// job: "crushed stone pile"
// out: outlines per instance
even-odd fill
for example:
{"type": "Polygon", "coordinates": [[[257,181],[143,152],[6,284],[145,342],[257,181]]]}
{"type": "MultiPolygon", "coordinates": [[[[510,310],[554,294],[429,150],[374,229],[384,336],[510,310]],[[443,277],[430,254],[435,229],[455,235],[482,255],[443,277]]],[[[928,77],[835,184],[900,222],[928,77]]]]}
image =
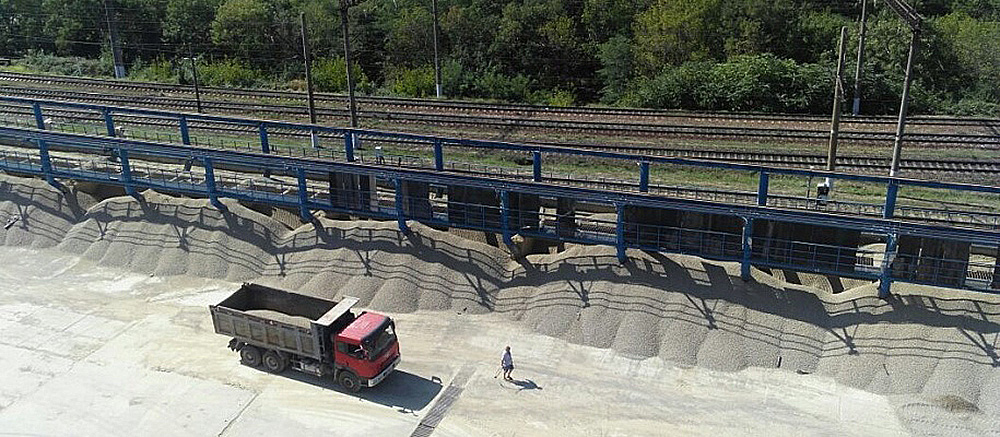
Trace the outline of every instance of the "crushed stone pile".
{"type": "Polygon", "coordinates": [[[347,295],[359,297],[362,306],[385,312],[452,311],[475,314],[494,311],[524,323],[540,333],[642,359],[657,357],[682,365],[730,371],[756,366],[827,375],[843,384],[896,397],[901,419],[931,432],[984,433],[1000,427],[1000,360],[995,349],[1000,333],[1000,297],[896,283],[892,300],[877,299],[874,283],[847,283],[850,287],[811,287],[787,282],[757,269],[753,281],[742,282],[737,264],[706,261],[694,257],[629,251],[630,263],[619,265],[614,248],[572,245],[558,254],[528,255],[527,260],[512,261],[504,250],[412,222],[410,235],[400,234],[394,222],[317,220],[293,230],[238,203],[225,201],[227,211],[219,211],[204,200],[176,198],[152,192],[143,193],[144,201],[116,196],[82,209],[43,182],[0,176],[0,212],[28,209],[30,219],[3,234],[4,245],[58,248],[108,265],[156,275],[188,275],[258,282],[335,300],[347,295]],[[927,404],[948,417],[928,420],[927,404]],[[970,404],[957,413],[950,406],[970,404]]]}

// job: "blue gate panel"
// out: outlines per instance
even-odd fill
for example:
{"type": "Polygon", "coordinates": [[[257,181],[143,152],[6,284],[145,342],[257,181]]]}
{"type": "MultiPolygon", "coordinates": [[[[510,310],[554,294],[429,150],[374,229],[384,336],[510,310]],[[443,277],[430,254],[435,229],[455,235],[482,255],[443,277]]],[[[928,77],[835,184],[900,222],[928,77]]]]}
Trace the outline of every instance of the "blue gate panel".
{"type": "Polygon", "coordinates": [[[330,203],[333,208],[361,211],[367,211],[371,210],[372,191],[374,188],[370,177],[362,175],[336,172],[329,172],[330,196],[330,203]]]}
{"type": "Polygon", "coordinates": [[[862,235],[859,230],[766,220],[755,220],[753,234],[751,259],[756,263],[779,265],[788,265],[805,263],[818,270],[830,272],[855,273],[858,260],[858,249],[862,235]]]}
{"type": "Polygon", "coordinates": [[[496,190],[485,188],[480,188],[450,185],[448,189],[448,195],[447,208],[449,221],[459,226],[467,226],[483,228],[500,228],[501,219],[500,199],[496,190]]]}
{"type": "Polygon", "coordinates": [[[897,255],[892,265],[893,275],[897,280],[938,284],[960,288],[964,286],[968,270],[971,245],[967,242],[955,241],[941,239],[900,235],[899,240],[899,246],[897,255]]]}
{"type": "Polygon", "coordinates": [[[998,247],[995,256],[995,265],[991,283],[990,288],[994,290],[1000,291],[1000,247],[998,247]]]}
{"type": "Polygon", "coordinates": [[[560,197],[556,201],[556,232],[559,237],[574,237],[577,231],[576,210],[576,199],[560,197]]]}
{"type": "Polygon", "coordinates": [[[742,240],[743,220],[735,216],[658,208],[627,206],[625,210],[625,243],[630,246],[700,255],[713,258],[736,259],[742,257],[742,240]]]}
{"type": "Polygon", "coordinates": [[[402,187],[404,199],[404,211],[407,218],[421,220],[428,220],[432,218],[433,212],[430,200],[430,187],[429,183],[410,181],[403,181],[402,187]]]}
{"type": "Polygon", "coordinates": [[[540,225],[540,209],[541,205],[540,196],[531,194],[512,192],[508,194],[510,208],[508,221],[509,225],[509,229],[516,233],[522,230],[537,231],[540,225]]]}

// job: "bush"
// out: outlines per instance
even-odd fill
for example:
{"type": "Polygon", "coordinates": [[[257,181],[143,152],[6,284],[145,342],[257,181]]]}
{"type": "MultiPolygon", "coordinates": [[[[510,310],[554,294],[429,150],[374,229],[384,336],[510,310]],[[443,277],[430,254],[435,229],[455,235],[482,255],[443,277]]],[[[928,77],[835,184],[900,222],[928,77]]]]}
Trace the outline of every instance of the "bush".
{"type": "Polygon", "coordinates": [[[130,80],[150,82],[171,83],[177,83],[179,78],[178,73],[171,62],[163,58],[160,58],[145,65],[141,60],[137,60],[131,68],[131,72],[128,76],[130,80]]]}
{"type": "Polygon", "coordinates": [[[113,61],[108,54],[96,60],[71,56],[66,57],[47,54],[42,52],[32,51],[18,61],[18,65],[23,66],[26,70],[44,73],[72,76],[105,77],[114,77],[113,61]]]}
{"type": "Polygon", "coordinates": [[[662,108],[774,112],[822,112],[828,107],[832,91],[832,74],[819,64],[799,64],[792,60],[780,59],[771,54],[738,56],[724,63],[690,62],[669,69],[653,77],[634,81],[620,103],[631,106],[662,108]]]}
{"type": "Polygon", "coordinates": [[[401,68],[395,69],[389,72],[384,89],[392,95],[399,96],[424,98],[436,96],[435,83],[435,73],[433,67],[419,67],[410,69],[406,68],[401,68]]]}
{"type": "Polygon", "coordinates": [[[262,83],[264,78],[261,73],[238,61],[231,59],[215,62],[198,62],[198,76],[201,85],[206,86],[250,88],[258,86],[262,83]]]}
{"type": "MultiPolygon", "coordinates": [[[[318,91],[331,92],[346,92],[348,88],[346,74],[346,64],[343,57],[336,58],[321,58],[316,60],[312,66],[312,73],[314,85],[318,91]]],[[[356,90],[362,93],[371,93],[374,85],[355,62],[352,66],[352,72],[356,90]]]]}

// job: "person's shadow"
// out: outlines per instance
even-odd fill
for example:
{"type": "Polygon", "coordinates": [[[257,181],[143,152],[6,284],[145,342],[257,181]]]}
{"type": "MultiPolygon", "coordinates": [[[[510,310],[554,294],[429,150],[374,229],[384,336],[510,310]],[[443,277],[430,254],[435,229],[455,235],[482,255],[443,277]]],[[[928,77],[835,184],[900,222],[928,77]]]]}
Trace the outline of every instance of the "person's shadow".
{"type": "Polygon", "coordinates": [[[522,380],[515,379],[506,381],[518,387],[517,390],[519,392],[525,390],[542,390],[542,387],[536,384],[533,380],[529,379],[522,380]]]}

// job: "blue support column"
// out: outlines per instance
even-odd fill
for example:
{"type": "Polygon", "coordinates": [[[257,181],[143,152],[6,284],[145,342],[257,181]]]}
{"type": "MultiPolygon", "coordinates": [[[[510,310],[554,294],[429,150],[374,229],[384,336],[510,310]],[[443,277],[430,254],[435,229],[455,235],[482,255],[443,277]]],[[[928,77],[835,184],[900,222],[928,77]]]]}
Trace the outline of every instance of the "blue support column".
{"type": "Polygon", "coordinates": [[[33,111],[36,123],[36,126],[38,129],[45,130],[46,128],[42,111],[40,103],[33,103],[32,108],[33,106],[33,111]]]}
{"type": "Polygon", "coordinates": [[[398,225],[400,231],[407,234],[409,231],[406,221],[404,206],[404,202],[403,181],[397,177],[395,180],[395,206],[398,225]]]}
{"type": "Polygon", "coordinates": [[[102,110],[102,112],[108,136],[115,137],[115,128],[113,118],[110,110],[106,108],[102,110]]]}
{"type": "Polygon", "coordinates": [[[887,235],[886,246],[881,268],[878,297],[884,299],[890,297],[890,289],[892,281],[892,265],[898,249],[898,238],[896,234],[892,233],[887,235]]]}
{"type": "Polygon", "coordinates": [[[313,218],[310,212],[308,205],[309,200],[307,183],[306,178],[306,173],[304,169],[300,168],[297,169],[298,187],[298,199],[300,212],[300,216],[303,222],[311,222],[313,218]]]}
{"type": "Polygon", "coordinates": [[[894,213],[898,192],[898,181],[895,179],[891,179],[887,187],[887,191],[883,214],[883,218],[889,219],[894,217],[894,213]]]}
{"type": "Polygon", "coordinates": [[[259,127],[259,133],[262,153],[266,154],[270,154],[270,149],[269,145],[268,134],[266,124],[261,123],[259,127]]]}
{"type": "Polygon", "coordinates": [[[759,176],[759,183],[757,199],[757,205],[762,206],[766,206],[767,202],[768,193],[769,185],[769,174],[762,171],[759,176]]]}
{"type": "Polygon", "coordinates": [[[641,161],[639,164],[640,168],[639,189],[640,192],[647,193],[649,190],[649,169],[650,163],[647,161],[641,161]]]}
{"type": "Polygon", "coordinates": [[[509,246],[513,246],[512,234],[510,228],[509,220],[510,216],[510,205],[509,192],[503,189],[500,193],[501,206],[500,215],[502,234],[504,243],[509,246]]]}
{"type": "Polygon", "coordinates": [[[58,189],[62,189],[62,186],[55,179],[50,156],[48,151],[47,144],[44,140],[36,140],[38,146],[41,164],[41,168],[47,182],[54,187],[58,189]]]}
{"type": "Polygon", "coordinates": [[[181,115],[179,119],[179,125],[181,138],[183,144],[187,145],[191,144],[190,136],[188,124],[186,116],[181,115]]]}
{"type": "Polygon", "coordinates": [[[542,163],[541,152],[537,151],[532,152],[533,160],[533,182],[540,182],[542,179],[542,163]]]}
{"type": "Polygon", "coordinates": [[[439,171],[443,171],[444,167],[443,158],[443,151],[442,144],[441,140],[434,140],[434,151],[435,165],[435,169],[439,171]]]}
{"type": "Polygon", "coordinates": [[[216,188],[213,163],[211,158],[205,157],[203,160],[205,172],[205,183],[208,196],[212,205],[221,210],[226,210],[225,206],[219,201],[216,188]]]}
{"type": "Polygon", "coordinates": [[[748,282],[751,278],[752,236],[753,234],[753,218],[747,217],[743,217],[744,223],[742,238],[742,249],[741,272],[741,279],[748,282]]]}
{"type": "Polygon", "coordinates": [[[616,241],[617,257],[620,263],[625,263],[627,260],[625,237],[625,205],[621,203],[616,205],[617,211],[616,236],[616,241]]]}
{"type": "Polygon", "coordinates": [[[118,154],[122,170],[122,182],[123,182],[126,194],[134,197],[138,195],[133,184],[133,182],[130,165],[128,157],[128,151],[125,149],[119,149],[118,154]]]}
{"type": "Polygon", "coordinates": [[[354,141],[353,132],[345,131],[344,135],[345,149],[345,154],[347,162],[355,162],[354,149],[354,141]]]}

